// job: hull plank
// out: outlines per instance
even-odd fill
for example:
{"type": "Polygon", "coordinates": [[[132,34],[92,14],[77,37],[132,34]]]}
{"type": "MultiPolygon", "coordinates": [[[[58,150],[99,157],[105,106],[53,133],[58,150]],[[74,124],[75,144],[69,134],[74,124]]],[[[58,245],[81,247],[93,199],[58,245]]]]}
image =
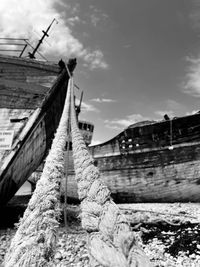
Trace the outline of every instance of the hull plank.
{"type": "Polygon", "coordinates": [[[38,107],[41,103],[44,97],[48,92],[52,84],[55,80],[57,76],[60,68],[56,65],[48,65],[44,63],[35,61],[31,61],[27,59],[16,58],[12,57],[6,57],[0,56],[0,108],[34,109],[38,107]]]}
{"type": "MultiPolygon", "coordinates": [[[[165,167],[159,167],[139,169],[130,168],[113,170],[112,169],[105,171],[100,169],[102,178],[107,186],[111,190],[112,196],[116,202],[121,203],[150,202],[199,202],[200,200],[200,161],[186,164],[169,165],[165,167]]],[[[77,188],[75,181],[74,173],[71,172],[68,178],[68,197],[72,199],[78,199],[77,188]]]]}

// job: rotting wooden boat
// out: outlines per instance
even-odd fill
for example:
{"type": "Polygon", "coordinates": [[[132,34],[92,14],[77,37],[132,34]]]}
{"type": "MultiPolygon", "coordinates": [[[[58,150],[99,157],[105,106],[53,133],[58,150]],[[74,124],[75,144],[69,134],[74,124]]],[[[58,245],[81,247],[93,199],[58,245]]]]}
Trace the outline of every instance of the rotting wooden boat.
{"type": "MultiPolygon", "coordinates": [[[[115,137],[108,141],[98,145],[90,146],[89,149],[94,158],[95,163],[101,171],[101,176],[109,188],[115,201],[119,203],[148,202],[200,202],[200,113],[196,114],[172,119],[167,119],[159,122],[149,121],[134,124],[130,126],[115,137]]],[[[68,198],[74,200],[78,198],[77,193],[77,189],[74,177],[73,162],[69,171],[68,180],[68,198]]]]}
{"type": "MultiPolygon", "coordinates": [[[[61,117],[64,105],[66,93],[69,77],[73,72],[76,65],[76,59],[69,59],[66,69],[65,63],[61,60],[57,63],[36,60],[36,54],[43,58],[42,54],[38,52],[38,48],[42,43],[45,37],[49,37],[48,33],[52,25],[57,20],[53,19],[34,49],[27,39],[5,38],[1,38],[1,44],[0,52],[12,51],[19,56],[0,55],[0,205],[6,204],[14,195],[34,171],[38,168],[45,158],[49,150],[61,117]],[[26,49],[26,57],[24,55],[26,49]]],[[[90,144],[94,125],[83,122],[79,122],[86,144],[90,144]]],[[[77,116],[80,111],[81,101],[76,107],[77,116]]],[[[81,100],[83,95],[81,93],[81,100]]]]}
{"type": "MultiPolygon", "coordinates": [[[[45,157],[47,152],[50,147],[61,116],[64,104],[69,75],[63,64],[55,64],[37,61],[33,59],[21,58],[13,56],[8,56],[0,55],[0,131],[2,139],[8,130],[14,133],[11,149],[1,148],[0,153],[0,205],[4,204],[10,199],[26,180],[30,175],[39,165],[45,157]]],[[[72,73],[76,64],[76,59],[70,59],[67,65],[70,72],[72,73]]]]}

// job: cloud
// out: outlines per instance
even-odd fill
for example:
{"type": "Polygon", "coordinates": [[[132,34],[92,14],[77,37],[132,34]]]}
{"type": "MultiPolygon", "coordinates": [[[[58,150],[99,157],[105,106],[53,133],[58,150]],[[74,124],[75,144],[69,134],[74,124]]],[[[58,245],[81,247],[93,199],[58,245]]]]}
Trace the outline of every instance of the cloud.
{"type": "Polygon", "coordinates": [[[120,119],[106,120],[104,121],[105,125],[105,127],[116,130],[121,130],[131,125],[131,124],[135,124],[135,123],[143,121],[150,120],[148,117],[145,117],[140,114],[133,114],[125,117],[125,119],[120,119]]]}
{"type": "Polygon", "coordinates": [[[91,20],[92,24],[96,27],[98,22],[100,21],[100,18],[95,15],[96,14],[91,14],[91,20]]]}
{"type": "Polygon", "coordinates": [[[158,116],[163,118],[166,113],[169,117],[174,117],[174,111],[170,110],[160,110],[153,112],[158,116]]]}
{"type": "Polygon", "coordinates": [[[191,22],[191,24],[194,30],[198,30],[199,32],[200,26],[200,4],[199,0],[191,0],[191,7],[192,7],[190,11],[189,18],[191,22]]]}
{"type": "Polygon", "coordinates": [[[100,103],[112,103],[117,102],[117,100],[105,98],[96,98],[89,100],[95,102],[100,103]]]}
{"type": "Polygon", "coordinates": [[[90,13],[90,18],[91,22],[94,27],[98,27],[97,26],[100,22],[104,22],[108,19],[108,15],[103,12],[99,9],[97,9],[94,5],[90,5],[89,7],[91,12],[93,13],[91,15],[90,13]]]}
{"type": "Polygon", "coordinates": [[[108,68],[108,64],[105,62],[103,53],[99,50],[94,50],[96,51],[89,52],[89,50],[84,50],[86,51],[81,51],[83,52],[82,55],[85,62],[84,65],[85,66],[89,67],[92,70],[99,68],[103,69],[107,69],[108,68]]]}
{"type": "Polygon", "coordinates": [[[57,60],[60,58],[66,59],[75,56],[83,60],[85,66],[86,66],[92,70],[99,68],[106,69],[108,66],[104,58],[103,52],[99,49],[93,50],[89,47],[85,47],[79,39],[74,36],[71,27],[76,23],[80,21],[80,19],[77,14],[80,7],[79,5],[70,6],[68,2],[63,3],[58,0],[49,0],[43,1],[39,0],[35,0],[31,2],[27,0],[20,0],[20,5],[18,0],[0,0],[0,7],[1,14],[0,19],[0,35],[4,37],[28,38],[30,43],[34,46],[38,43],[38,36],[35,36],[34,32],[38,32],[42,34],[42,30],[46,30],[53,18],[54,18],[59,22],[57,26],[55,22],[49,32],[49,38],[45,40],[39,50],[46,57],[51,60],[57,60]]]}
{"type": "Polygon", "coordinates": [[[190,112],[186,112],[186,116],[191,115],[193,115],[199,113],[199,110],[194,110],[190,112]]]}
{"type": "Polygon", "coordinates": [[[182,111],[184,108],[183,104],[180,103],[173,99],[168,99],[162,103],[163,110],[162,108],[162,110],[158,110],[153,113],[159,118],[157,119],[163,119],[164,115],[167,114],[171,119],[171,117],[175,117],[177,113],[183,112],[182,111]]]}
{"type": "Polygon", "coordinates": [[[128,48],[132,48],[132,44],[125,44],[124,43],[123,48],[128,49],[128,48]]]}
{"type": "Polygon", "coordinates": [[[81,110],[83,113],[88,112],[95,112],[99,113],[101,111],[94,106],[85,102],[82,102],[81,106],[81,110]]]}
{"type": "Polygon", "coordinates": [[[80,22],[80,18],[77,16],[73,16],[75,17],[70,17],[68,20],[67,18],[67,22],[72,26],[73,26],[78,22],[79,23],[80,22]]]}
{"type": "Polygon", "coordinates": [[[195,97],[200,97],[200,56],[195,59],[196,58],[187,57],[186,60],[188,61],[189,65],[187,69],[186,77],[185,78],[182,85],[183,89],[183,93],[184,92],[191,95],[195,97]]]}
{"type": "MultiPolygon", "coordinates": [[[[190,56],[186,57],[186,61],[188,65],[187,69],[186,70],[186,75],[182,84],[181,85],[183,89],[183,92],[188,94],[194,97],[200,97],[200,54],[195,57],[194,56],[190,56]]],[[[194,32],[198,35],[199,35],[200,27],[200,1],[198,0],[191,0],[190,2],[189,17],[190,24],[194,32]]]]}
{"type": "MultiPolygon", "coordinates": [[[[74,3],[74,5],[73,6],[69,6],[70,11],[71,9],[71,14],[76,15],[74,14],[80,13],[81,10],[80,5],[79,3],[74,3]]],[[[62,3],[66,4],[66,0],[64,0],[64,2],[62,3]]]]}
{"type": "MultiPolygon", "coordinates": [[[[166,103],[167,109],[172,110],[173,109],[174,110],[178,110],[182,108],[183,106],[183,105],[176,101],[172,99],[168,99],[167,101],[166,99],[166,103]]],[[[174,111],[170,111],[170,113],[172,112],[174,111]]]]}

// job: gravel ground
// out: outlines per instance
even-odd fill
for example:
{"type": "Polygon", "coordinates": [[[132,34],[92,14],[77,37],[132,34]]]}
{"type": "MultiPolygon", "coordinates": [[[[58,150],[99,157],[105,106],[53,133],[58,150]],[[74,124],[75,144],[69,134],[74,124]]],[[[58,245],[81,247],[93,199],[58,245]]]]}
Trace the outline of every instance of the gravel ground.
{"type": "MultiPolygon", "coordinates": [[[[180,224],[162,223],[140,223],[136,225],[131,221],[131,224],[135,231],[139,243],[151,260],[154,266],[161,267],[200,267],[200,227],[198,223],[200,218],[200,208],[199,204],[152,204],[127,204],[119,205],[123,212],[126,210],[132,211],[137,210],[145,211],[150,210],[153,212],[160,212],[160,217],[164,216],[166,219],[166,213],[169,221],[170,216],[179,215],[188,218],[180,224]]],[[[87,240],[87,233],[81,229],[79,219],[73,219],[77,215],[78,207],[70,207],[74,214],[70,215],[68,223],[68,229],[61,227],[59,228],[57,249],[54,261],[56,266],[60,267],[64,266],[75,267],[89,267],[89,259],[86,246],[87,240]]],[[[0,266],[2,266],[3,259],[12,237],[16,231],[14,227],[8,228],[4,225],[0,231],[0,266]]]]}

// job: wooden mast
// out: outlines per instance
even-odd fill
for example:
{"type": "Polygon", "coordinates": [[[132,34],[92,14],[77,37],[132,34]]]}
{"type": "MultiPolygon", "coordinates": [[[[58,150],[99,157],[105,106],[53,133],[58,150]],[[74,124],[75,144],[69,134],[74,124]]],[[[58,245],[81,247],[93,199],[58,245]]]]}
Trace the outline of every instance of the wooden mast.
{"type": "Polygon", "coordinates": [[[31,54],[29,51],[29,56],[31,59],[35,59],[35,54],[37,51],[39,47],[42,43],[45,37],[49,37],[48,33],[51,27],[55,20],[57,22],[55,18],[54,18],[50,25],[48,27],[46,31],[43,30],[42,33],[43,31],[43,35],[42,37],[39,41],[37,45],[31,54]]]}

